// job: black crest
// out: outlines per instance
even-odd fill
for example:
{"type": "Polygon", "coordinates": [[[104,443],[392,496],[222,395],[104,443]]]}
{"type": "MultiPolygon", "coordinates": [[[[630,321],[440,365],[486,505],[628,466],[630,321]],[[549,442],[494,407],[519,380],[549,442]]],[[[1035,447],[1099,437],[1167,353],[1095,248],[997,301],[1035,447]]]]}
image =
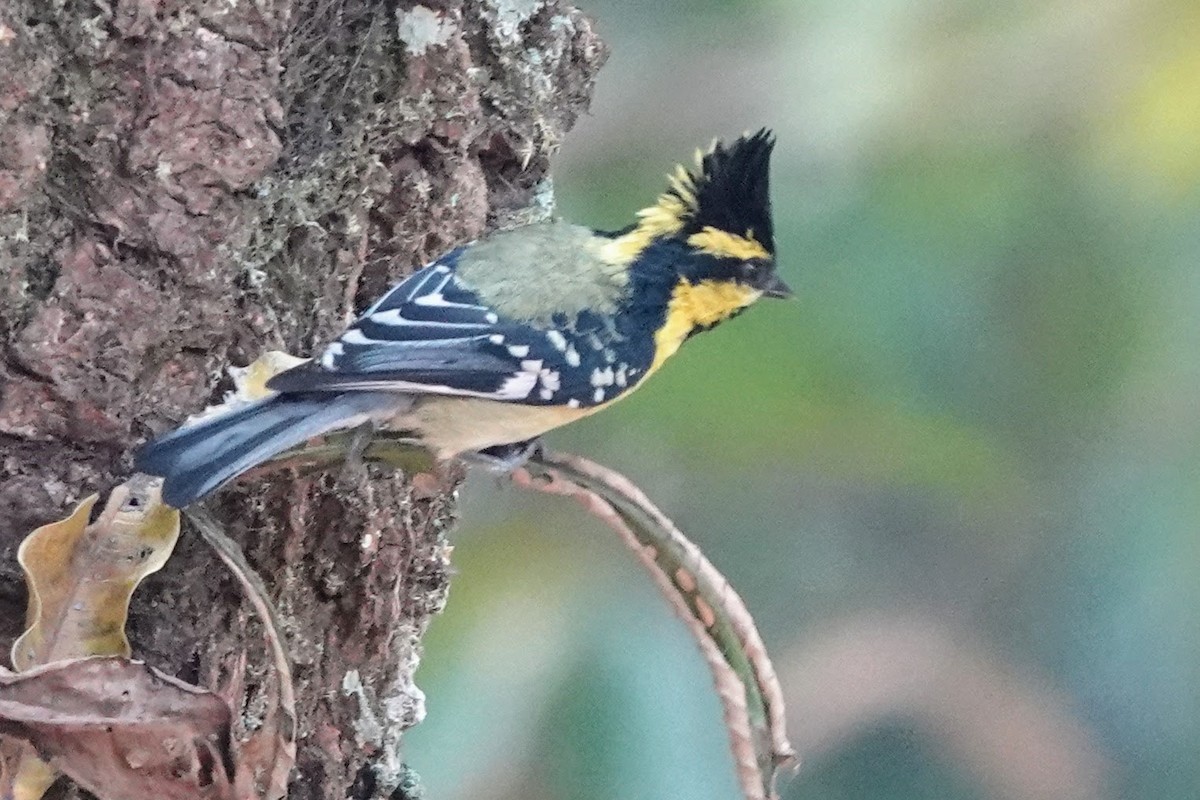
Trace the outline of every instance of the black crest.
{"type": "Polygon", "coordinates": [[[673,186],[671,191],[689,207],[683,233],[690,234],[709,226],[739,236],[749,233],[769,252],[774,252],[773,229],[769,192],[769,161],[775,141],[773,134],[765,128],[753,134],[744,135],[728,145],[719,142],[698,158],[698,171],[690,172],[692,187],[673,186]],[[685,197],[687,187],[691,189],[691,197],[685,197]]]}

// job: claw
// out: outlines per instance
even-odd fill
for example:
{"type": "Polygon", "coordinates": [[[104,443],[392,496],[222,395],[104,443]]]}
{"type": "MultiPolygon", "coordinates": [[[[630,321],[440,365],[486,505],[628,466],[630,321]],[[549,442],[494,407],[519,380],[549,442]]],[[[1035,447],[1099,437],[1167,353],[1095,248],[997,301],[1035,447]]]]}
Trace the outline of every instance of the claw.
{"type": "Polygon", "coordinates": [[[466,463],[481,466],[493,472],[507,473],[522,466],[532,457],[542,451],[543,445],[540,438],[534,438],[529,440],[490,447],[477,452],[465,454],[461,457],[466,463]]]}

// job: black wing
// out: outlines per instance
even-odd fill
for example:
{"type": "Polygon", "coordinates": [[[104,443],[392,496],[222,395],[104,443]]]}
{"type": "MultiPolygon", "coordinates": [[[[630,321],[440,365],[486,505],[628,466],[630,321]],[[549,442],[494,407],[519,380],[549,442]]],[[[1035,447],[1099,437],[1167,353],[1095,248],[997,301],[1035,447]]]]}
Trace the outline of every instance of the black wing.
{"type": "Polygon", "coordinates": [[[276,376],[267,386],[281,392],[378,390],[466,396],[521,403],[591,406],[613,399],[642,378],[653,357],[652,339],[623,336],[612,320],[585,313],[554,328],[544,329],[505,318],[487,305],[454,274],[459,251],[454,251],[402,281],[371,307],[315,361],[276,376]]]}

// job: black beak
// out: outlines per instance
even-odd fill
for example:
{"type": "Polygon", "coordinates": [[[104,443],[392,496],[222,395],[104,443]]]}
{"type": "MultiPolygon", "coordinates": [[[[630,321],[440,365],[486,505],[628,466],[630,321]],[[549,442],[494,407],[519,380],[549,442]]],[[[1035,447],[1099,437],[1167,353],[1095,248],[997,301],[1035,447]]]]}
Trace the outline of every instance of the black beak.
{"type": "Polygon", "coordinates": [[[771,272],[764,280],[761,286],[757,287],[768,297],[788,299],[794,295],[792,291],[775,272],[771,272]]]}

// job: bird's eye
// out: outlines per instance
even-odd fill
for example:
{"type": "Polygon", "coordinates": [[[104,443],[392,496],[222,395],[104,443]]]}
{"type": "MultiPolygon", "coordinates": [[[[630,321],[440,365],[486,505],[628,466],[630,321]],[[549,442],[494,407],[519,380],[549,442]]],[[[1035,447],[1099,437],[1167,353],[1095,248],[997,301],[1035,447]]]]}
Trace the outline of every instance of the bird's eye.
{"type": "Polygon", "coordinates": [[[737,268],[737,272],[740,279],[747,282],[753,281],[761,272],[763,265],[761,261],[751,260],[741,261],[737,268]]]}

